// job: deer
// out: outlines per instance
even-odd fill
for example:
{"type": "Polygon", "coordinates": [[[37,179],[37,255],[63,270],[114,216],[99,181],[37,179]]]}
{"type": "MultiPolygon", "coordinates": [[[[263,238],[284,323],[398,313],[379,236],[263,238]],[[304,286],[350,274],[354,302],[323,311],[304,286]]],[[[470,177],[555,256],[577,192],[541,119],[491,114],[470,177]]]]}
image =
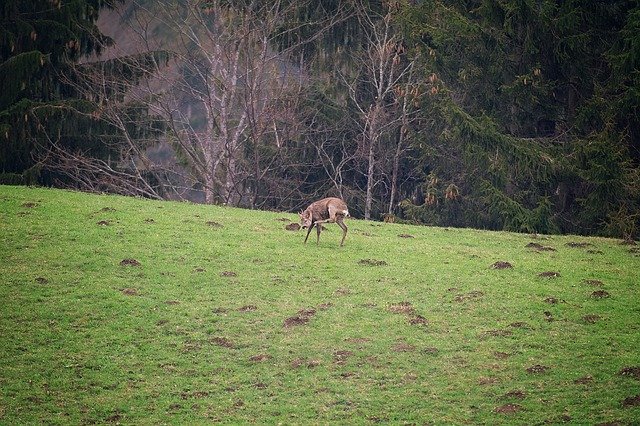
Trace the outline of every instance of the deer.
{"type": "Polygon", "coordinates": [[[346,204],[341,198],[329,197],[314,202],[307,207],[304,211],[300,212],[300,224],[302,229],[308,229],[304,242],[305,245],[313,227],[316,226],[317,234],[317,244],[319,244],[321,230],[324,223],[336,223],[342,228],[343,232],[342,239],[340,245],[342,248],[348,229],[343,221],[345,217],[349,216],[348,208],[346,204]]]}

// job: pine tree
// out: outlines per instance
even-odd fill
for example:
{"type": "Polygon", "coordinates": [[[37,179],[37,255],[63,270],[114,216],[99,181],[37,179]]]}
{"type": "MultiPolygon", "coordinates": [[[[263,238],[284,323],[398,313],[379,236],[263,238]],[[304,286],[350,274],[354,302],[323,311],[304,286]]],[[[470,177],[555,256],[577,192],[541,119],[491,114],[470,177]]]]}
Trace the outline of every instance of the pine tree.
{"type": "Polygon", "coordinates": [[[64,133],[85,130],[87,126],[72,118],[72,110],[86,111],[90,106],[85,102],[76,98],[72,89],[61,82],[58,75],[84,56],[100,52],[102,47],[109,44],[110,40],[99,32],[95,24],[101,9],[107,7],[108,3],[101,0],[0,0],[0,142],[0,183],[35,183],[41,178],[39,166],[34,158],[34,153],[39,149],[42,125],[50,126],[50,134],[59,134],[66,144],[85,143],[77,138],[64,138],[64,133]],[[60,108],[65,105],[73,108],[60,108]]]}

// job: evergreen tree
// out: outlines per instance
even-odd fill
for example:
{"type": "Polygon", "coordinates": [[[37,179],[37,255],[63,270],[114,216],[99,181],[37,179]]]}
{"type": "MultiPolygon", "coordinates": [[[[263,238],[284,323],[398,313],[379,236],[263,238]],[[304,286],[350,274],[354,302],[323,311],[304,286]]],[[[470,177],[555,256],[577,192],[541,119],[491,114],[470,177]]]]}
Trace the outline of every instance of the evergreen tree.
{"type": "Polygon", "coordinates": [[[86,129],[87,124],[74,117],[73,110],[86,111],[90,106],[74,97],[73,90],[60,81],[59,75],[84,56],[100,52],[102,46],[109,45],[109,39],[100,33],[95,24],[101,9],[109,4],[101,0],[0,0],[0,142],[0,183],[36,183],[40,177],[40,168],[33,157],[39,147],[43,126],[48,126],[49,134],[69,145],[84,144],[84,140],[71,136],[67,138],[64,134],[72,134],[86,129]]]}

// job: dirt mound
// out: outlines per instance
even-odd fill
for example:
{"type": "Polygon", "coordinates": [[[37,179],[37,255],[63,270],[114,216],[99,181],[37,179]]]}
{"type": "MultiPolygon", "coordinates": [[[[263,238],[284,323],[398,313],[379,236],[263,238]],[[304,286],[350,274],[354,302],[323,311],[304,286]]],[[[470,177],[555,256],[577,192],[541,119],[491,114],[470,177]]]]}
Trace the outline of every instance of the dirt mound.
{"type": "Polygon", "coordinates": [[[414,312],[414,308],[410,302],[403,301],[395,304],[389,305],[388,310],[393,313],[404,314],[410,314],[414,312]]]}
{"type": "Polygon", "coordinates": [[[591,296],[592,297],[596,299],[600,299],[609,298],[611,294],[606,291],[602,290],[597,290],[592,293],[591,296]]]}
{"type": "Polygon", "coordinates": [[[288,328],[296,326],[306,325],[310,320],[310,318],[314,316],[317,310],[313,309],[302,309],[298,311],[297,315],[288,318],[284,320],[284,328],[288,328]]]}
{"type": "Polygon", "coordinates": [[[632,366],[630,367],[625,367],[620,370],[618,374],[622,376],[631,377],[637,380],[640,380],[640,366],[632,366]]]}
{"type": "Polygon", "coordinates": [[[504,261],[498,261],[491,265],[492,270],[493,269],[509,269],[513,268],[512,264],[508,262],[504,261]]]}
{"type": "Polygon", "coordinates": [[[539,277],[548,278],[556,278],[561,276],[562,275],[558,272],[554,271],[546,271],[538,274],[539,277]]]}
{"type": "Polygon", "coordinates": [[[272,356],[271,356],[267,354],[260,354],[249,357],[251,358],[248,359],[253,362],[263,362],[272,359],[272,356]]]}
{"type": "Polygon", "coordinates": [[[629,407],[640,406],[640,394],[638,394],[638,395],[630,397],[625,398],[622,402],[622,407],[625,408],[629,407]]]}
{"type": "Polygon", "coordinates": [[[366,266],[386,266],[387,262],[383,260],[369,259],[363,259],[359,260],[358,264],[366,266]]]}
{"type": "Polygon", "coordinates": [[[494,412],[500,414],[514,414],[519,412],[522,410],[522,406],[518,404],[514,404],[508,403],[510,404],[505,404],[494,409],[494,412]]]}
{"type": "Polygon", "coordinates": [[[136,267],[141,266],[141,263],[135,259],[129,258],[125,259],[123,259],[120,263],[121,266],[132,266],[136,267]]]}
{"type": "Polygon", "coordinates": [[[291,231],[296,231],[300,230],[301,227],[300,226],[298,223],[291,223],[285,226],[285,228],[286,230],[291,231]]]}
{"type": "Polygon", "coordinates": [[[537,364],[535,365],[530,367],[526,369],[527,372],[531,374],[541,374],[547,372],[550,368],[547,366],[537,364]]]}
{"type": "Polygon", "coordinates": [[[232,342],[228,339],[224,337],[214,337],[209,341],[213,344],[222,347],[229,348],[233,348],[234,346],[232,342]]]}
{"type": "Polygon", "coordinates": [[[524,247],[526,248],[530,248],[539,251],[556,251],[556,249],[552,247],[548,246],[544,246],[541,244],[533,242],[531,242],[524,247]]]}
{"type": "Polygon", "coordinates": [[[600,320],[602,318],[598,315],[592,314],[590,314],[582,317],[582,319],[585,323],[592,324],[593,324],[600,320]]]}
{"type": "Polygon", "coordinates": [[[584,248],[592,246],[592,244],[587,242],[570,242],[566,243],[566,246],[573,248],[584,248]]]}

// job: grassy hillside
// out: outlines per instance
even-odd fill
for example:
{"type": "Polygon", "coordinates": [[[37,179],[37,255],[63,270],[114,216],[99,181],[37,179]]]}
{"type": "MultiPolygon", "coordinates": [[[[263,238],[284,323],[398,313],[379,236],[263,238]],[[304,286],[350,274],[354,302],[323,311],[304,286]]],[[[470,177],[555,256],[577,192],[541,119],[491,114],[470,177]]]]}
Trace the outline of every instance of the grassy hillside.
{"type": "Polygon", "coordinates": [[[0,186],[0,424],[50,423],[55,424],[114,423],[135,424],[250,423],[538,424],[542,423],[639,424],[640,415],[640,250],[615,240],[566,236],[544,236],[411,226],[348,220],[349,232],[344,247],[339,248],[340,229],[332,223],[322,235],[320,243],[301,244],[305,234],[284,229],[297,215],[51,190],[0,186]]]}

